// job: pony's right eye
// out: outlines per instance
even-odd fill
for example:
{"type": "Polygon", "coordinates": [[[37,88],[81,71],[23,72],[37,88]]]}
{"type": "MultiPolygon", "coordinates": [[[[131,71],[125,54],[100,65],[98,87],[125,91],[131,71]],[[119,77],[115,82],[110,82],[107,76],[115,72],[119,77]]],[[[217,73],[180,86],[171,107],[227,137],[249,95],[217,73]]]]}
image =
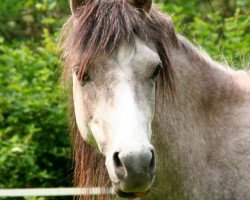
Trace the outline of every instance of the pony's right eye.
{"type": "Polygon", "coordinates": [[[81,86],[83,86],[88,82],[90,81],[90,77],[88,73],[85,73],[81,80],[80,81],[81,86]]]}

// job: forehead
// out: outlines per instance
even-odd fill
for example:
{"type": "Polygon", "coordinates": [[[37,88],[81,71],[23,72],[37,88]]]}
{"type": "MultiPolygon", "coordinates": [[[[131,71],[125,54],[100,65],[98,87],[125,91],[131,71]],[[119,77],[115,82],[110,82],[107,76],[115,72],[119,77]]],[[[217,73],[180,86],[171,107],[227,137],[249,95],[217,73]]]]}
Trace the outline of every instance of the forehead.
{"type": "Polygon", "coordinates": [[[156,65],[160,63],[160,58],[156,52],[155,47],[154,49],[153,45],[148,45],[144,42],[138,38],[136,38],[134,47],[129,46],[129,44],[127,44],[123,43],[118,49],[118,51],[115,57],[115,61],[121,66],[135,65],[136,66],[149,66],[156,65]]]}
{"type": "Polygon", "coordinates": [[[100,61],[99,59],[94,65],[99,67],[91,67],[88,72],[92,74],[99,80],[107,78],[115,78],[114,76],[126,75],[130,75],[135,73],[142,76],[147,74],[155,68],[161,62],[160,58],[155,49],[153,45],[149,45],[140,39],[136,37],[134,45],[128,44],[124,42],[117,49],[110,57],[107,57],[100,61]]]}

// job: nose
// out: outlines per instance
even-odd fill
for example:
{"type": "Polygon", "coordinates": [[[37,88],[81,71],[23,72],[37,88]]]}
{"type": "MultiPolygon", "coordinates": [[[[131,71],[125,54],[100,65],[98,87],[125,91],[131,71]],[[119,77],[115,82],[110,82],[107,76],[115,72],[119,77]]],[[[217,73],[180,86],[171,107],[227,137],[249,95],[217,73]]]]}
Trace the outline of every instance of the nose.
{"type": "Polygon", "coordinates": [[[138,151],[125,151],[115,152],[113,155],[113,159],[115,170],[115,172],[118,178],[122,180],[129,178],[136,179],[152,179],[155,173],[155,156],[154,149],[152,148],[143,148],[142,150],[138,151]]]}

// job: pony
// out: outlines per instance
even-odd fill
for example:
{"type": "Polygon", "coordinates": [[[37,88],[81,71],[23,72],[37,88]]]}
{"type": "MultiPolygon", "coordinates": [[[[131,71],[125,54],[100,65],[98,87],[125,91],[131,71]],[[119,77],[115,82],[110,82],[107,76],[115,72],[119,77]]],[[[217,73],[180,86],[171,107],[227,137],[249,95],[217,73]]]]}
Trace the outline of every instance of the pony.
{"type": "MultiPolygon", "coordinates": [[[[78,187],[102,187],[103,193],[96,198],[101,199],[112,199],[118,196],[108,195],[106,191],[112,185],[119,197],[158,200],[227,200],[246,200],[250,198],[250,79],[248,71],[238,71],[212,60],[205,52],[191,44],[187,39],[175,32],[171,18],[158,10],[151,0],[69,0],[72,14],[64,25],[61,37],[62,58],[64,62],[63,75],[63,81],[69,88],[71,132],[74,151],[74,185],[78,187]]],[[[95,199],[94,197],[84,196],[79,199],[95,199]]]]}

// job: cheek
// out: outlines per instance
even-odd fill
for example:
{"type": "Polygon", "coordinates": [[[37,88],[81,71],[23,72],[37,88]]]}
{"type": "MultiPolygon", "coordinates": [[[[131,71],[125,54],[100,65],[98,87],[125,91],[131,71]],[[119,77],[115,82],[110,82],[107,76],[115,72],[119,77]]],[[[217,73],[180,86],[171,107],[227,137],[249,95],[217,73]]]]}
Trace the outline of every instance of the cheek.
{"type": "Polygon", "coordinates": [[[85,141],[92,146],[97,147],[97,145],[93,135],[88,125],[91,119],[91,106],[88,99],[87,98],[84,94],[88,94],[83,89],[79,83],[76,79],[74,79],[73,86],[73,94],[74,110],[76,122],[78,129],[81,135],[84,140],[85,141]]]}
{"type": "Polygon", "coordinates": [[[152,121],[154,116],[155,108],[155,85],[154,81],[149,81],[140,85],[139,90],[140,90],[137,94],[138,101],[140,102],[140,109],[145,113],[146,117],[152,121]]]}
{"type": "MultiPolygon", "coordinates": [[[[84,107],[83,103],[77,101],[75,97],[74,99],[74,104],[75,116],[78,129],[81,135],[84,140],[85,141],[90,145],[96,148],[98,147],[97,143],[95,139],[96,137],[93,133],[93,128],[88,124],[92,124],[88,122],[92,120],[88,118],[86,113],[87,113],[85,108],[84,107]]],[[[95,130],[96,133],[96,128],[94,128],[95,130]]]]}
{"type": "Polygon", "coordinates": [[[81,95],[78,91],[78,93],[74,92],[73,98],[74,104],[74,109],[75,117],[78,129],[81,135],[86,142],[88,141],[91,135],[91,133],[87,125],[88,119],[86,109],[82,101],[81,95]]]}
{"type": "Polygon", "coordinates": [[[155,86],[155,82],[151,83],[148,91],[150,91],[148,94],[148,102],[150,109],[151,117],[153,120],[155,109],[155,90],[156,90],[155,86]]]}
{"type": "Polygon", "coordinates": [[[97,123],[95,120],[91,120],[91,122],[89,124],[90,129],[92,133],[94,140],[99,149],[101,153],[103,153],[107,150],[105,149],[107,142],[107,138],[105,134],[107,134],[104,131],[103,126],[102,128],[101,124],[97,123]]]}
{"type": "Polygon", "coordinates": [[[103,152],[103,150],[106,145],[106,140],[104,132],[101,125],[94,120],[99,115],[99,111],[100,103],[97,102],[96,93],[93,87],[90,91],[90,87],[85,87],[83,88],[76,85],[74,88],[73,93],[74,107],[77,126],[80,133],[83,138],[87,143],[103,152]]]}

